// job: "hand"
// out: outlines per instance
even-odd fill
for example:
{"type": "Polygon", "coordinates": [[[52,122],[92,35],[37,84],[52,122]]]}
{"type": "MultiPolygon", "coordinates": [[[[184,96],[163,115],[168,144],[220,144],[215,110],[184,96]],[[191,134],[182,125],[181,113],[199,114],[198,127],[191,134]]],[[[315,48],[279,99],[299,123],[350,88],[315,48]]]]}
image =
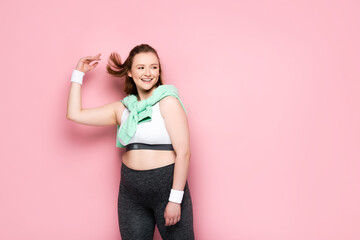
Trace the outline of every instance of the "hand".
{"type": "Polygon", "coordinates": [[[81,58],[80,59],[76,67],[76,70],[81,71],[85,73],[91,70],[97,66],[98,62],[97,62],[90,66],[89,64],[93,61],[98,61],[102,60],[100,58],[101,53],[98,54],[94,56],[89,56],[81,58]]]}
{"type": "Polygon", "coordinates": [[[170,226],[176,224],[179,220],[180,222],[181,209],[181,205],[177,203],[169,201],[165,209],[164,215],[165,221],[165,226],[170,226]]]}

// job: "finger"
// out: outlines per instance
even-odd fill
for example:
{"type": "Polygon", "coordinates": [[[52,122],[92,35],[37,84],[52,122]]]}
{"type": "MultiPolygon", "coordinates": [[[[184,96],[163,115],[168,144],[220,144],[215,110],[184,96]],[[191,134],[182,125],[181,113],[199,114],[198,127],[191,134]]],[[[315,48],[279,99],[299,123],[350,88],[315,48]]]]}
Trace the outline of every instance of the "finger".
{"type": "Polygon", "coordinates": [[[89,60],[93,58],[91,56],[87,56],[87,57],[80,58],[83,60],[89,60]]]}
{"type": "Polygon", "coordinates": [[[94,56],[86,56],[85,58],[93,59],[97,58],[102,54],[100,53],[94,56]]]}
{"type": "Polygon", "coordinates": [[[91,67],[91,69],[95,68],[98,64],[98,62],[94,63],[91,67]]]}
{"type": "Polygon", "coordinates": [[[101,54],[101,53],[98,54],[92,57],[92,59],[99,59],[101,54]]]}
{"type": "Polygon", "coordinates": [[[174,217],[172,220],[171,218],[170,224],[173,225],[174,225],[176,221],[175,221],[174,217]]]}
{"type": "Polygon", "coordinates": [[[100,53],[92,57],[92,60],[96,60],[94,59],[99,60],[100,60],[100,56],[101,54],[100,53]]]}
{"type": "Polygon", "coordinates": [[[174,219],[170,218],[167,218],[167,222],[166,226],[170,226],[174,224],[174,219]]]}
{"type": "Polygon", "coordinates": [[[97,54],[99,55],[92,56],[88,56],[81,58],[82,60],[86,61],[90,61],[95,59],[99,59],[99,56],[102,54],[97,54]]]}

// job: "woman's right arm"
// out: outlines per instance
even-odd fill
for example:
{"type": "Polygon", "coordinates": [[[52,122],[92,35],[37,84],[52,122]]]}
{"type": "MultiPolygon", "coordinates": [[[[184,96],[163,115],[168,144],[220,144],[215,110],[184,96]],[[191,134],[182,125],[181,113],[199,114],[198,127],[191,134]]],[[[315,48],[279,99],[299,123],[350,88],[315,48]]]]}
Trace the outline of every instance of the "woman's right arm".
{"type": "MultiPolygon", "coordinates": [[[[108,125],[113,125],[120,124],[120,121],[117,120],[117,116],[119,112],[124,110],[125,106],[119,101],[118,101],[94,108],[82,109],[81,96],[81,88],[82,84],[76,82],[72,82],[71,85],[68,99],[67,112],[67,119],[71,120],[75,122],[87,125],[93,125],[97,126],[108,125]]],[[[97,63],[90,66],[89,63],[95,60],[96,61],[100,60],[100,54],[93,57],[85,57],[80,59],[76,68],[76,70],[80,71],[85,73],[96,67],[97,63]]]]}

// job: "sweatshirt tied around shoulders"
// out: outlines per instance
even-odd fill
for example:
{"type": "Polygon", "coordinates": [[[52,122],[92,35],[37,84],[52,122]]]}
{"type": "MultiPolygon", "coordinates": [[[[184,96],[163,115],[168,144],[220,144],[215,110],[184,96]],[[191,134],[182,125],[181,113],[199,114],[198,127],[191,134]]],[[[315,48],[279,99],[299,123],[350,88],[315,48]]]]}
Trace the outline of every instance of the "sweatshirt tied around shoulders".
{"type": "Polygon", "coordinates": [[[124,123],[121,123],[122,126],[120,130],[120,125],[117,125],[116,147],[124,148],[125,146],[118,140],[121,139],[127,145],[131,139],[135,134],[138,124],[152,120],[152,106],[163,98],[167,96],[173,96],[177,98],[181,104],[186,114],[186,110],[182,102],[181,102],[177,88],[173,85],[160,85],[155,89],[150,97],[144,100],[138,101],[136,95],[131,94],[120,100],[126,107],[130,113],[128,117],[124,123]]]}

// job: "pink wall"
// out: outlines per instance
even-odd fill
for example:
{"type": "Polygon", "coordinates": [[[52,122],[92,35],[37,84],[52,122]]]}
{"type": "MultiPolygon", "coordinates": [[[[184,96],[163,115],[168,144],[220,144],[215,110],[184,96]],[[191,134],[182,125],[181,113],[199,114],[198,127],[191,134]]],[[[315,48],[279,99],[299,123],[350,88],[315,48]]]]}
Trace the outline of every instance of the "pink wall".
{"type": "MultiPolygon", "coordinates": [[[[107,59],[112,51],[118,51],[124,59],[135,45],[148,43],[158,50],[164,69],[165,82],[178,88],[189,117],[192,155],[188,181],[192,192],[196,238],[202,240],[235,239],[258,240],[351,240],[360,239],[360,155],[359,66],[360,18],[358,1],[203,1],[105,1],[39,1],[3,2],[0,9],[1,31],[1,116],[0,187],[0,239],[7,240],[77,240],[120,239],[117,218],[117,198],[121,164],[120,151],[115,145],[116,126],[95,127],[77,124],[66,119],[66,107],[71,73],[80,57],[102,53],[102,59],[97,68],[85,76],[82,95],[83,108],[94,107],[124,98],[121,82],[105,73],[107,59]]],[[[160,239],[157,231],[155,239],[160,239]]]]}

